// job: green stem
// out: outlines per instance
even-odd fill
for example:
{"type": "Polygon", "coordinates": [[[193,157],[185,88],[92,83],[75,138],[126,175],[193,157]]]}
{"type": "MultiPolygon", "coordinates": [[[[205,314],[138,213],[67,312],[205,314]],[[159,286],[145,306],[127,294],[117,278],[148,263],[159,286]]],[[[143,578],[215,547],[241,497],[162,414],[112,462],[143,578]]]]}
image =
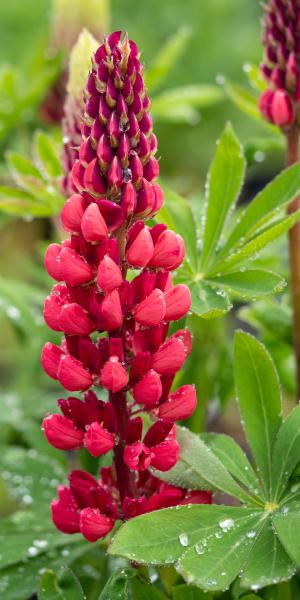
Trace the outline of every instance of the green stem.
{"type": "MultiPolygon", "coordinates": [[[[291,288],[293,312],[293,324],[294,346],[296,365],[296,377],[297,403],[300,398],[300,223],[299,221],[289,230],[289,246],[290,266],[291,288]]],[[[300,131],[298,127],[294,127],[286,134],[287,144],[287,165],[289,166],[299,161],[299,135],[300,131]]],[[[288,206],[288,213],[292,214],[300,208],[300,195],[288,206]]]]}

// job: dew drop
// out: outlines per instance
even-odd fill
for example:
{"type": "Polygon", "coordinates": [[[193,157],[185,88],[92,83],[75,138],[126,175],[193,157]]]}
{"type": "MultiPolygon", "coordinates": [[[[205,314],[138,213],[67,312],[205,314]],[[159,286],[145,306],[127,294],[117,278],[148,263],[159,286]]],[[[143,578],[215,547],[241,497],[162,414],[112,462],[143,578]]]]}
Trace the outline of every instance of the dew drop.
{"type": "Polygon", "coordinates": [[[219,526],[225,533],[234,527],[234,521],[232,518],[228,518],[219,522],[219,526]]]}
{"type": "Polygon", "coordinates": [[[181,545],[185,547],[188,546],[189,541],[188,538],[187,534],[183,533],[182,532],[179,536],[179,541],[181,545]]]}

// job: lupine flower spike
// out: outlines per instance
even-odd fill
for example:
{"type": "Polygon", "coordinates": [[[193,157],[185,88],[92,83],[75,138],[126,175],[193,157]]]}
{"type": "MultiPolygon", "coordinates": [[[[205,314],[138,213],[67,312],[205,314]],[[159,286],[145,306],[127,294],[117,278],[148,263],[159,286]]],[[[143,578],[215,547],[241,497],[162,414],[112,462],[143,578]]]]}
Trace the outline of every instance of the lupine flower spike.
{"type": "Polygon", "coordinates": [[[195,388],[189,384],[171,392],[174,376],[181,368],[191,350],[191,335],[185,328],[168,337],[169,324],[186,316],[191,304],[190,292],[186,285],[173,285],[171,272],[181,264],[184,257],[184,240],[163,225],[146,226],[145,221],[157,213],[163,202],[162,190],[156,181],[160,166],[156,157],[157,141],[153,132],[150,105],[143,79],[143,71],[136,44],[116,31],[95,51],[87,84],[79,156],[72,169],[74,192],[66,202],[61,213],[62,226],[71,235],[61,244],[50,244],[45,254],[45,268],[56,282],[50,295],[46,298],[44,311],[45,321],[53,330],[63,332],[62,346],[46,343],[42,353],[42,365],[49,376],[58,380],[67,391],[79,394],[58,400],[61,413],[46,416],[43,425],[47,441],[60,450],[85,449],[96,458],[112,450],[113,458],[112,467],[102,468],[98,479],[83,471],[73,471],[69,477],[69,486],[58,488],[58,499],[52,503],[52,517],[57,528],[66,533],[81,532],[87,540],[94,541],[106,535],[113,527],[116,519],[127,519],[146,512],[178,504],[211,502],[210,492],[188,491],[166,484],[152,474],[151,467],[165,472],[175,465],[180,453],[174,421],[189,418],[196,406],[195,388]],[[147,411],[152,423],[145,432],[142,420],[138,413],[147,411]],[[106,400],[99,400],[97,394],[99,389],[108,391],[106,400]],[[133,268],[135,276],[127,279],[127,271],[133,268]]]}
{"type": "Polygon", "coordinates": [[[268,84],[268,88],[261,95],[259,105],[262,114],[266,119],[280,127],[287,128],[299,122],[300,97],[300,0],[268,0],[264,6],[265,12],[263,24],[263,44],[265,52],[261,68],[262,73],[268,84]]]}

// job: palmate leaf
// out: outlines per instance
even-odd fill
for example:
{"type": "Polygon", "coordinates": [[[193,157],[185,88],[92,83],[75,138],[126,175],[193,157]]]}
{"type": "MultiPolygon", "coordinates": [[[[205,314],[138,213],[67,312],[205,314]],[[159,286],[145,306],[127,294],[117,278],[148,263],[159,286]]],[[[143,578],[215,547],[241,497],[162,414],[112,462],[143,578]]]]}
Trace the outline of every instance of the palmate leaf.
{"type": "Polygon", "coordinates": [[[7,156],[7,165],[12,174],[12,178],[16,183],[15,187],[12,185],[0,186],[0,211],[7,214],[25,217],[48,217],[58,213],[64,203],[64,199],[61,194],[60,185],[62,170],[60,164],[60,147],[50,135],[40,131],[35,134],[33,152],[35,157],[35,161],[14,152],[10,152],[7,156]]]}
{"type": "Polygon", "coordinates": [[[232,271],[238,265],[242,263],[244,264],[246,260],[252,259],[257,256],[258,253],[269,244],[288,231],[300,218],[300,210],[299,210],[289,216],[284,217],[273,224],[269,225],[265,229],[243,245],[230,253],[223,259],[218,258],[208,274],[208,278],[221,272],[221,274],[232,271]]]}
{"type": "Polygon", "coordinates": [[[232,248],[241,244],[241,240],[246,240],[250,238],[256,230],[257,230],[280,210],[284,208],[296,197],[299,192],[300,186],[300,165],[296,164],[283,171],[276,177],[261,191],[256,196],[249,204],[241,216],[238,222],[233,229],[219,254],[219,257],[225,256],[232,248]]]}
{"type": "Polygon", "coordinates": [[[122,600],[166,600],[166,596],[153,585],[143,580],[142,579],[139,573],[136,569],[126,568],[119,571],[115,572],[108,580],[99,597],[99,600],[111,600],[115,599],[122,600]]]}
{"type": "Polygon", "coordinates": [[[274,444],[272,456],[272,466],[273,478],[272,476],[273,496],[275,501],[280,500],[290,477],[300,460],[300,406],[297,406],[290,414],[280,428],[274,444]]]}
{"type": "Polygon", "coordinates": [[[291,501],[286,503],[281,510],[276,513],[273,520],[274,526],[282,543],[286,550],[295,562],[299,569],[300,563],[300,548],[299,541],[300,519],[300,496],[291,501]]]}
{"type": "Polygon", "coordinates": [[[296,570],[296,566],[288,555],[285,550],[273,529],[273,520],[269,518],[264,521],[262,529],[255,535],[254,542],[247,564],[244,568],[240,583],[246,588],[259,589],[265,586],[290,579],[296,570]]]}
{"type": "Polygon", "coordinates": [[[207,206],[206,210],[202,252],[201,257],[201,270],[206,271],[209,264],[214,253],[225,223],[228,213],[235,203],[239,194],[243,180],[245,171],[245,160],[242,154],[241,147],[233,131],[232,127],[228,124],[218,143],[216,153],[208,175],[207,186],[207,206]]]}
{"type": "Polygon", "coordinates": [[[173,588],[172,593],[172,600],[212,600],[212,596],[209,592],[204,592],[199,588],[195,586],[191,585],[182,584],[173,588]]]}
{"type": "MultiPolygon", "coordinates": [[[[89,548],[88,544],[82,541],[70,544],[68,539],[68,544],[66,540],[63,546],[52,549],[50,554],[44,553],[37,556],[29,558],[25,563],[21,560],[20,562],[0,570],[0,587],[6,600],[17,600],[30,598],[38,591],[40,583],[40,574],[45,570],[49,569],[51,563],[51,568],[55,571],[62,567],[67,566],[87,552],[89,548]],[[20,597],[20,590],[22,594],[20,597]]],[[[74,595],[67,600],[75,600],[74,595]]]]}
{"type": "Polygon", "coordinates": [[[281,292],[285,285],[284,278],[271,271],[249,266],[254,258],[258,258],[261,251],[289,230],[300,219],[300,211],[291,215],[284,215],[284,209],[296,197],[300,190],[300,164],[293,165],[281,173],[254,198],[238,218],[232,214],[243,180],[245,169],[245,162],[240,145],[230,125],[227,126],[217,145],[217,150],[208,176],[207,201],[204,218],[201,217],[201,226],[196,229],[195,218],[189,202],[165,188],[165,204],[160,213],[159,220],[184,237],[186,247],[186,259],[183,266],[176,275],[177,281],[185,284],[190,288],[192,295],[192,303],[191,312],[203,318],[215,318],[225,315],[232,307],[232,300],[237,297],[250,300],[281,292]],[[201,240],[196,239],[201,229],[201,240]],[[230,228],[230,219],[234,223],[230,228]]]}
{"type": "Polygon", "coordinates": [[[277,433],[281,424],[281,395],[278,377],[275,367],[271,358],[264,347],[252,336],[241,331],[235,333],[234,360],[236,388],[243,423],[248,441],[262,478],[266,493],[272,499],[272,447],[277,433]]]}
{"type": "Polygon", "coordinates": [[[85,600],[86,597],[78,579],[72,571],[68,568],[64,566],[57,574],[53,571],[49,569],[42,573],[40,580],[38,595],[39,600],[85,600]],[[63,578],[62,586],[60,586],[59,578],[63,578]]]}
{"type": "Polygon", "coordinates": [[[243,484],[249,491],[256,495],[262,494],[261,485],[252,466],[249,461],[246,455],[237,443],[232,437],[223,434],[205,433],[200,436],[213,451],[215,455],[222,463],[233,477],[239,482],[243,484]]]}
{"type": "Polygon", "coordinates": [[[249,299],[257,298],[282,291],[286,284],[285,280],[280,276],[270,271],[257,269],[245,269],[228,273],[223,275],[219,275],[207,281],[218,286],[218,288],[227,292],[241,297],[245,299],[251,298],[249,299]]]}
{"type": "Polygon", "coordinates": [[[225,291],[221,288],[217,288],[209,284],[209,282],[203,281],[195,282],[190,285],[190,288],[192,300],[192,312],[197,315],[207,319],[219,317],[227,313],[232,307],[232,305],[225,291]]]}

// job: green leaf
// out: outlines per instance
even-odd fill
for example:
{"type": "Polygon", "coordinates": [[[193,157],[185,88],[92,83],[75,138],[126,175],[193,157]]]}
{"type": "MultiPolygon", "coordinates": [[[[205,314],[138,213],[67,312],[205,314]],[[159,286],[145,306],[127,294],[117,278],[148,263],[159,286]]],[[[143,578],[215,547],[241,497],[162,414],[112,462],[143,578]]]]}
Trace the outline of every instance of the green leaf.
{"type": "Polygon", "coordinates": [[[236,387],[239,404],[244,426],[248,441],[260,471],[264,486],[269,494],[272,499],[272,446],[276,435],[281,424],[281,397],[278,376],[271,357],[263,345],[258,342],[254,337],[241,331],[237,331],[235,335],[234,354],[234,364],[236,387]]]}
{"type": "Polygon", "coordinates": [[[214,278],[207,280],[227,291],[243,297],[244,298],[250,298],[263,296],[280,292],[286,284],[285,280],[278,275],[270,271],[257,269],[248,269],[217,276],[214,278]]]}
{"type": "Polygon", "coordinates": [[[266,246],[288,231],[300,218],[300,209],[294,213],[277,221],[269,226],[255,237],[232,253],[223,259],[217,260],[210,272],[209,276],[230,271],[240,263],[245,261],[248,259],[252,259],[266,246]]]}
{"type": "Polygon", "coordinates": [[[213,452],[197,435],[182,427],[177,427],[177,436],[180,446],[180,457],[175,467],[164,473],[157,471],[157,475],[162,479],[171,483],[187,489],[217,489],[241,500],[247,502],[253,501],[252,496],[245,490],[240,487],[230,474],[226,468],[213,452]]]}
{"type": "Polygon", "coordinates": [[[42,181],[43,179],[40,172],[30,160],[14,152],[10,152],[8,155],[8,163],[12,168],[17,178],[19,178],[22,183],[24,182],[24,178],[36,179],[42,181]]]}
{"type": "Polygon", "coordinates": [[[151,514],[143,515],[123,525],[117,534],[109,550],[110,553],[124,556],[130,560],[148,564],[167,564],[171,562],[177,562],[177,569],[190,583],[194,583],[207,590],[221,590],[228,586],[235,578],[246,563],[252,548],[269,514],[261,511],[233,507],[196,505],[188,507],[179,507],[157,511],[151,514]]]}
{"type": "Polygon", "coordinates": [[[273,519],[273,523],[280,540],[288,553],[298,566],[300,566],[300,547],[299,542],[300,520],[300,504],[299,499],[289,503],[288,503],[275,513],[273,519]]]}
{"type": "Polygon", "coordinates": [[[172,593],[172,600],[212,600],[212,595],[208,593],[203,591],[197,587],[190,585],[183,584],[177,586],[173,588],[172,593]]]}
{"type": "Polygon", "coordinates": [[[266,87],[266,83],[262,76],[261,71],[259,66],[255,64],[250,62],[245,64],[243,69],[247,77],[250,84],[253,88],[259,92],[265,91],[266,87]]]}
{"type": "Polygon", "coordinates": [[[191,29],[183,24],[173,35],[168,38],[166,42],[156,55],[154,61],[145,73],[146,83],[152,93],[155,88],[157,88],[168,75],[176,65],[184,51],[191,34],[191,29]]]}
{"type": "MultiPolygon", "coordinates": [[[[26,560],[44,553],[56,546],[65,546],[65,539],[53,526],[50,516],[49,503],[56,494],[57,485],[64,481],[65,473],[60,465],[46,456],[38,455],[36,451],[10,447],[1,452],[0,464],[1,474],[11,498],[11,508],[16,511],[9,517],[1,520],[1,533],[0,537],[1,551],[0,569],[21,560],[26,560]]],[[[80,534],[72,536],[72,543],[76,543],[80,538],[80,534]]]]}
{"type": "MultiPolygon", "coordinates": [[[[228,528],[223,527],[213,534],[199,539],[198,544],[187,550],[185,554],[180,558],[178,565],[178,569],[185,579],[198,585],[203,588],[216,591],[226,589],[244,567],[255,541],[254,535],[259,532],[266,517],[264,513],[261,512],[257,514],[246,511],[241,508],[236,510],[234,518],[225,519],[219,523],[228,523],[228,528]]],[[[224,514],[227,510],[223,507],[224,514]]]]}
{"type": "MultiPolygon", "coordinates": [[[[87,542],[82,542],[70,544],[65,543],[63,547],[53,549],[50,555],[46,553],[30,558],[26,561],[21,561],[4,569],[0,570],[0,588],[5,595],[5,600],[20,600],[20,590],[22,590],[22,600],[26,598],[31,598],[38,589],[40,581],[40,575],[44,570],[48,570],[50,563],[53,570],[55,571],[61,567],[69,564],[84,554],[90,547],[87,542]]],[[[69,596],[68,600],[74,600],[74,594],[72,599],[69,596]]]]}
{"type": "Polygon", "coordinates": [[[246,566],[243,570],[241,581],[241,585],[247,588],[258,589],[291,578],[295,571],[295,567],[286,553],[273,529],[271,520],[270,518],[265,521],[263,529],[254,537],[254,544],[246,566]]]}
{"type": "Polygon", "coordinates": [[[51,570],[46,570],[42,575],[40,581],[40,586],[38,596],[39,600],[65,600],[62,592],[58,584],[57,578],[55,573],[51,570]]]}
{"type": "Polygon", "coordinates": [[[49,216],[53,213],[48,206],[43,204],[29,193],[16,187],[15,188],[7,186],[0,186],[0,211],[12,215],[24,217],[28,216],[41,217],[45,217],[49,216]]]}
{"type": "Polygon", "coordinates": [[[118,600],[128,600],[129,596],[129,580],[136,576],[136,572],[132,569],[122,569],[122,571],[118,571],[113,574],[108,580],[105,585],[99,597],[99,600],[111,600],[114,598],[118,598],[118,600]]]}
{"type": "Polygon", "coordinates": [[[239,244],[243,238],[247,239],[268,220],[274,217],[278,210],[283,208],[289,204],[298,194],[300,189],[300,164],[296,164],[283,171],[274,179],[260,192],[256,196],[250,203],[241,216],[239,221],[234,228],[220,254],[222,256],[228,254],[229,250],[239,244]]]}
{"type": "Polygon", "coordinates": [[[223,230],[226,218],[230,210],[234,205],[240,192],[245,170],[245,160],[243,156],[241,147],[230,124],[228,124],[225,129],[218,143],[216,153],[209,171],[207,183],[207,205],[206,209],[203,248],[201,256],[201,268],[204,272],[210,263],[223,230]]]}
{"type": "Polygon", "coordinates": [[[280,428],[274,443],[273,451],[272,464],[273,493],[275,501],[280,500],[289,479],[300,460],[300,406],[296,406],[290,414],[280,428]]]}
{"type": "Polygon", "coordinates": [[[34,141],[35,143],[35,153],[41,165],[43,171],[47,178],[53,178],[62,176],[62,171],[58,149],[54,141],[51,136],[41,131],[36,132],[34,141]]]}
{"type": "Polygon", "coordinates": [[[258,106],[257,102],[258,98],[254,93],[250,91],[246,88],[242,86],[226,80],[223,85],[224,90],[227,95],[234,103],[240,110],[256,121],[265,129],[269,131],[278,135],[278,131],[277,128],[271,125],[266,121],[262,119],[258,106]]]}
{"type": "Polygon", "coordinates": [[[62,566],[57,573],[58,577],[61,582],[61,585],[64,597],[64,600],[86,600],[86,596],[85,596],[80,582],[78,578],[72,570],[67,566],[62,566]]]}
{"type": "Polygon", "coordinates": [[[199,281],[190,285],[190,288],[192,300],[192,305],[191,309],[193,313],[204,318],[210,319],[222,316],[228,312],[232,307],[226,292],[223,290],[214,289],[207,281],[199,281]]]}
{"type": "Polygon", "coordinates": [[[189,124],[195,124],[199,119],[197,110],[206,108],[220,102],[224,97],[221,91],[217,86],[210,84],[194,84],[173,88],[165,91],[153,98],[151,107],[155,119],[160,120],[185,122],[189,124]]]}
{"type": "Polygon", "coordinates": [[[165,224],[183,237],[185,241],[186,256],[186,260],[193,272],[197,272],[198,260],[196,226],[193,214],[189,202],[163,184],[163,186],[165,197],[165,203],[159,213],[159,222],[165,224]]]}
{"type": "Polygon", "coordinates": [[[259,496],[261,492],[259,481],[247,457],[240,447],[232,437],[222,434],[206,433],[201,436],[206,444],[210,447],[216,456],[236,480],[241,483],[255,495],[259,496]]]}
{"type": "Polygon", "coordinates": [[[160,590],[150,583],[143,582],[138,578],[134,578],[131,582],[131,588],[132,600],[167,600],[166,596],[160,590]]]}

